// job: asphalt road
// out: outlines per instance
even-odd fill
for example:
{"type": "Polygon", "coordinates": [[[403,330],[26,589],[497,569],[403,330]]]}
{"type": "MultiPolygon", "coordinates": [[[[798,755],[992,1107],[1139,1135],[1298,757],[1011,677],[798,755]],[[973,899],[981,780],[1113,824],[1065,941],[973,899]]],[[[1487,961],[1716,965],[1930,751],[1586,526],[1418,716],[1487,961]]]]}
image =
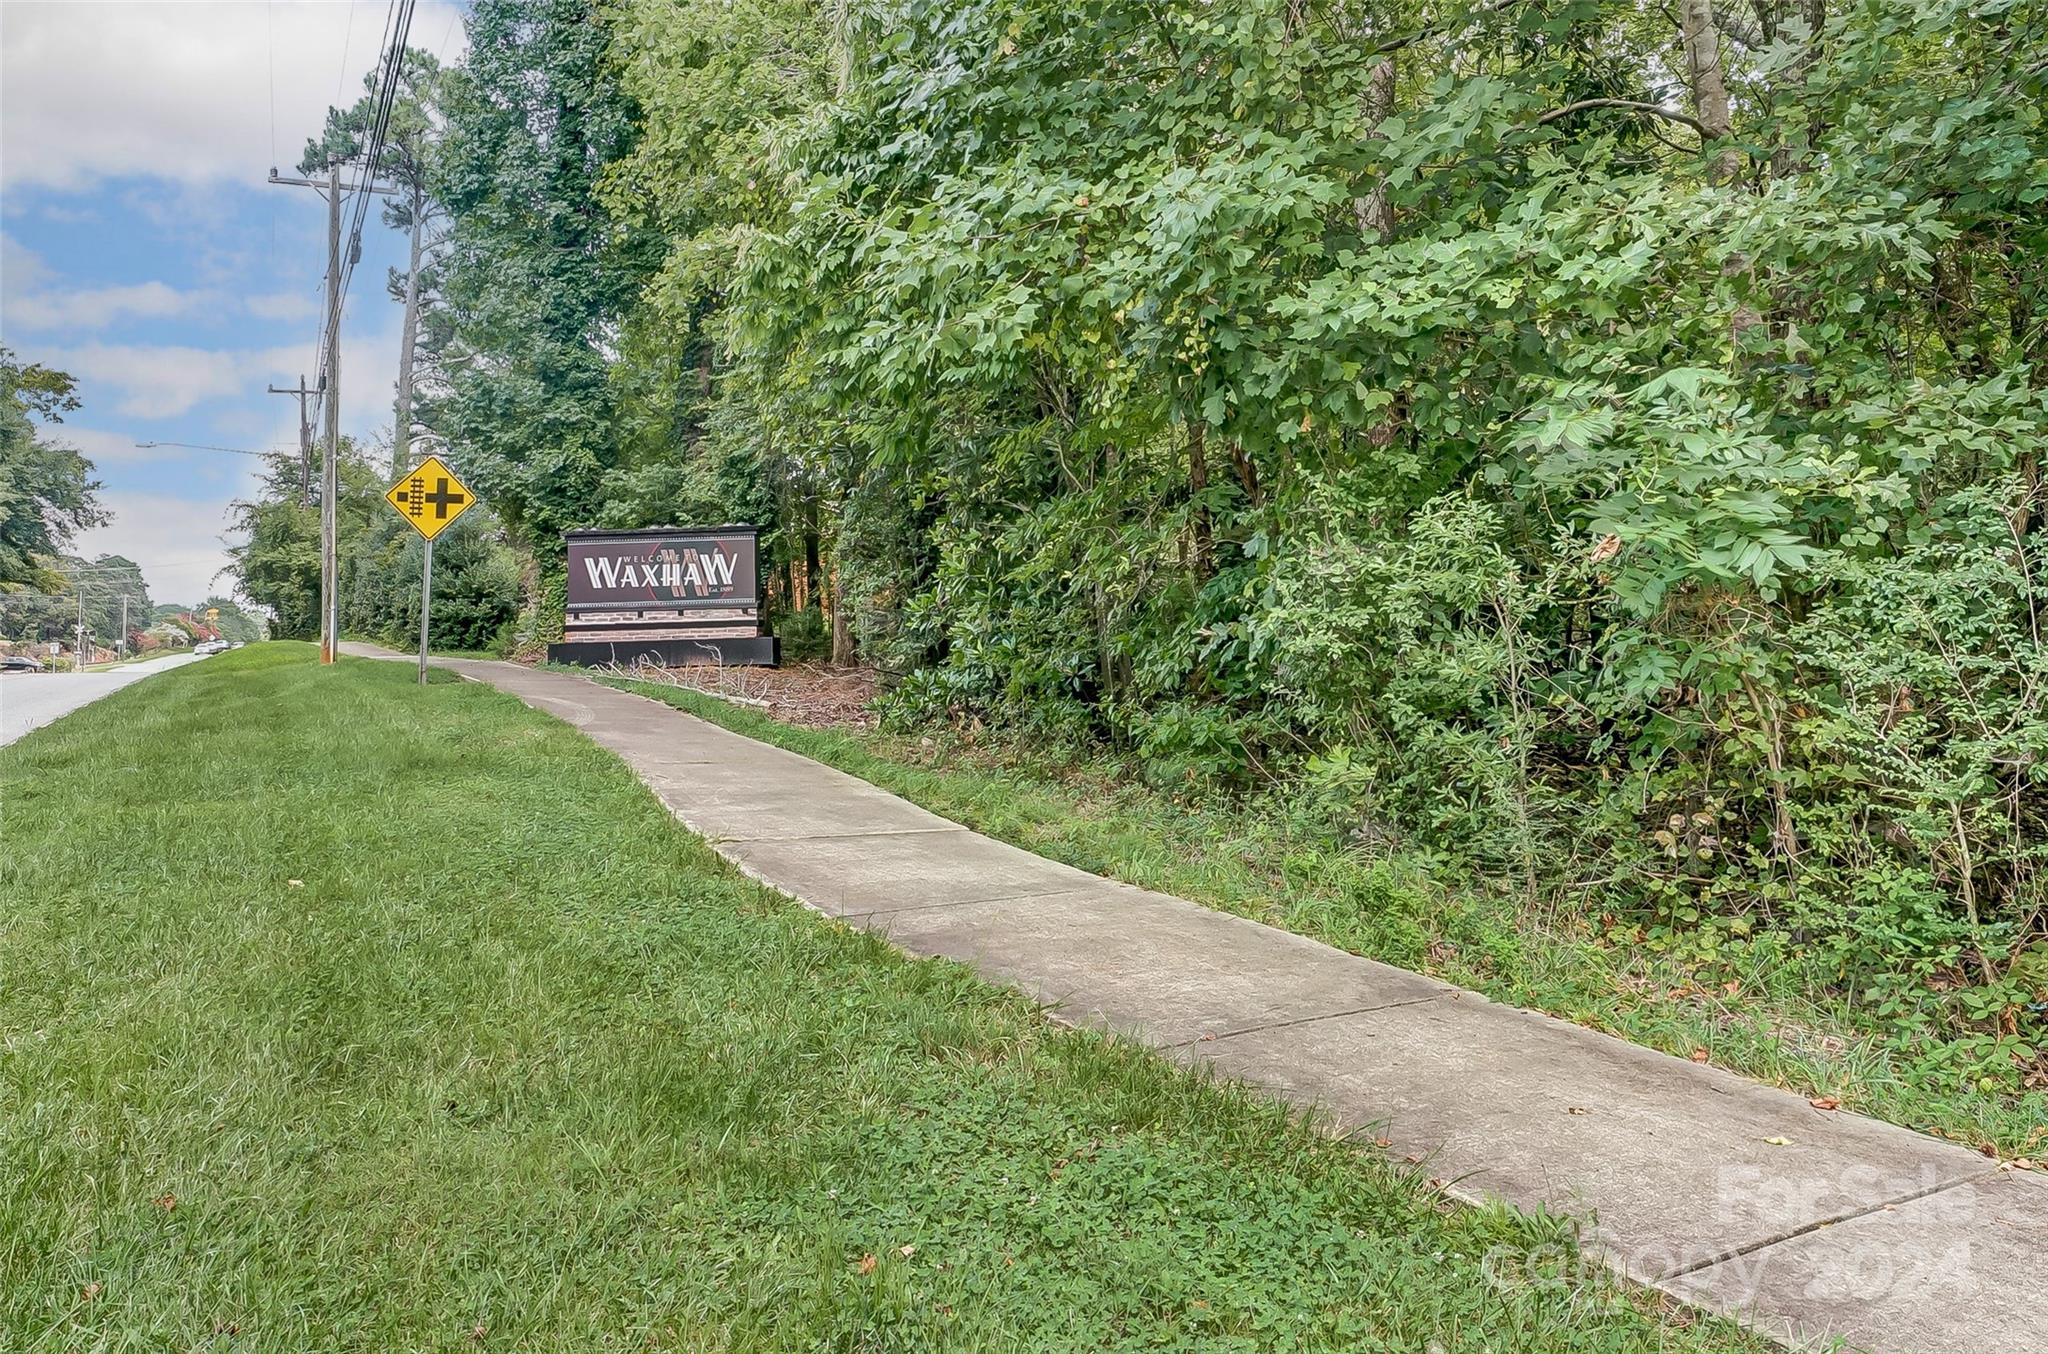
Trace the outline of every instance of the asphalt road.
{"type": "Polygon", "coordinates": [[[189,653],[148,660],[107,671],[81,674],[61,673],[0,673],[0,745],[10,744],[28,732],[49,723],[78,708],[155,673],[200,660],[189,653]]]}

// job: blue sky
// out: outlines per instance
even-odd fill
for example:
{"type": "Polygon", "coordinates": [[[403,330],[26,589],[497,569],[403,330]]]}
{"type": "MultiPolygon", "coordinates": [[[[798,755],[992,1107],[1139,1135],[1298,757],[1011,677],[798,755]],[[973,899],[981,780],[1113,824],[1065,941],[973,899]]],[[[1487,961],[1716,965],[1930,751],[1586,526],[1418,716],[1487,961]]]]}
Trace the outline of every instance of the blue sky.
{"type": "MultiPolygon", "coordinates": [[[[265,183],[271,165],[288,174],[330,103],[354,101],[376,59],[387,3],[109,3],[8,0],[0,4],[0,340],[22,357],[73,373],[85,405],[55,431],[93,459],[113,520],[78,542],[85,553],[121,552],[142,564],[155,600],[193,602],[230,584],[222,577],[230,500],[250,493],[259,462],[233,453],[136,446],[149,440],[259,449],[296,445],[296,402],[264,391],[314,373],[326,210],[316,192],[265,183]]],[[[343,432],[389,443],[400,309],[383,290],[387,266],[401,261],[403,241],[371,213],[343,327],[343,432]]],[[[413,19],[412,44],[454,57],[463,43],[456,5],[422,0],[413,19]]]]}

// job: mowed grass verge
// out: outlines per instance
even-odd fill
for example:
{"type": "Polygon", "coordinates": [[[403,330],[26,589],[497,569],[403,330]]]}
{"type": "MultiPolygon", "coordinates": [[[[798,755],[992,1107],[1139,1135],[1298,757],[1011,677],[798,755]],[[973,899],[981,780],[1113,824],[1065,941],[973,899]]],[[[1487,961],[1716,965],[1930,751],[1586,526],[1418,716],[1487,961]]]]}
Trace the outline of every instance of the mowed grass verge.
{"type": "Polygon", "coordinates": [[[1444,1206],[1413,1173],[1322,1138],[1271,1105],[1095,1036],[1062,1029],[953,964],[918,962],[746,883],[679,827],[608,753],[495,691],[368,660],[321,671],[304,645],[263,644],[148,680],[0,751],[0,1347],[11,1349],[973,1349],[1719,1350],[1760,1348],[1752,1339],[1619,1287],[1574,1260],[1561,1223],[1444,1206]]]}

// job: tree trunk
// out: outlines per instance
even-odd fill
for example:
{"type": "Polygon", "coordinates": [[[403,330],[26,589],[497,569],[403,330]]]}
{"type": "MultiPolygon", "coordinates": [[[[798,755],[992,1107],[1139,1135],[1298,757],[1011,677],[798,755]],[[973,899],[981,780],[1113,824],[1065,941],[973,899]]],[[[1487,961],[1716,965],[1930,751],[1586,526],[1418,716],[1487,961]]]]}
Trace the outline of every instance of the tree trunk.
{"type": "Polygon", "coordinates": [[[1229,451],[1231,460],[1249,504],[1255,508],[1261,505],[1263,497],[1256,466],[1240,442],[1231,441],[1229,451]]]}
{"type": "MultiPolygon", "coordinates": [[[[1366,195],[1354,200],[1354,213],[1361,233],[1369,239],[1376,237],[1382,243],[1391,240],[1394,230],[1393,212],[1387,176],[1381,175],[1366,195]]],[[[1372,140],[1385,140],[1379,128],[1393,113],[1397,72],[1392,56],[1386,56],[1371,71],[1365,102],[1365,112],[1372,140]]]]}
{"type": "MultiPolygon", "coordinates": [[[[1730,102],[1723,71],[1719,33],[1714,14],[1713,0],[1681,0],[1680,26],[1695,104],[1695,114],[1708,141],[1725,142],[1732,136],[1730,102]]],[[[1716,182],[1731,182],[1741,171],[1742,153],[1738,147],[1726,146],[1716,157],[1712,173],[1716,182]]]]}
{"type": "Polygon", "coordinates": [[[1212,530],[1209,511],[1205,498],[1208,481],[1206,446],[1206,425],[1198,417],[1188,423],[1188,481],[1192,506],[1193,540],[1192,569],[1198,579],[1209,578],[1212,549],[1212,530]]]}
{"type": "Polygon", "coordinates": [[[392,474],[395,479],[411,469],[410,442],[413,424],[413,380],[419,304],[419,276],[422,252],[423,206],[422,196],[416,189],[412,196],[409,270],[406,278],[393,437],[392,474]]]}
{"type": "Polygon", "coordinates": [[[821,566],[820,543],[817,531],[813,527],[804,533],[804,556],[803,560],[804,590],[806,598],[818,598],[821,610],[823,606],[823,572],[821,566]]]}
{"type": "MultiPolygon", "coordinates": [[[[1733,134],[1730,102],[1723,69],[1719,31],[1714,14],[1713,0],[1681,0],[1681,32],[1694,98],[1695,113],[1706,141],[1724,143],[1708,169],[1711,183],[1732,185],[1743,171],[1744,151],[1729,143],[1733,134]]],[[[1763,323],[1760,314],[1745,302],[1738,302],[1730,319],[1731,360],[1740,366],[1746,333],[1763,323]]],[[[1742,253],[1731,253],[1723,265],[1723,276],[1734,278],[1749,272],[1749,259],[1742,253]]]]}
{"type": "Polygon", "coordinates": [[[829,577],[830,582],[831,624],[831,644],[830,661],[834,666],[843,667],[853,666],[856,660],[853,641],[836,549],[829,577]]]}

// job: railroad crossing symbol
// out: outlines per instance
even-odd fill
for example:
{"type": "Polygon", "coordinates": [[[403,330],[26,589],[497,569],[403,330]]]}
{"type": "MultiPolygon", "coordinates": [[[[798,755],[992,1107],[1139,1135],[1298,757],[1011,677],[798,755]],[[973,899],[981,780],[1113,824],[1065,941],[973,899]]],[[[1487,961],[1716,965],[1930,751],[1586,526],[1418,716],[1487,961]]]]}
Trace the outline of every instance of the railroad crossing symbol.
{"type": "Polygon", "coordinates": [[[477,500],[439,457],[428,456],[421,464],[391,487],[385,496],[406,522],[430,542],[477,500]]]}

